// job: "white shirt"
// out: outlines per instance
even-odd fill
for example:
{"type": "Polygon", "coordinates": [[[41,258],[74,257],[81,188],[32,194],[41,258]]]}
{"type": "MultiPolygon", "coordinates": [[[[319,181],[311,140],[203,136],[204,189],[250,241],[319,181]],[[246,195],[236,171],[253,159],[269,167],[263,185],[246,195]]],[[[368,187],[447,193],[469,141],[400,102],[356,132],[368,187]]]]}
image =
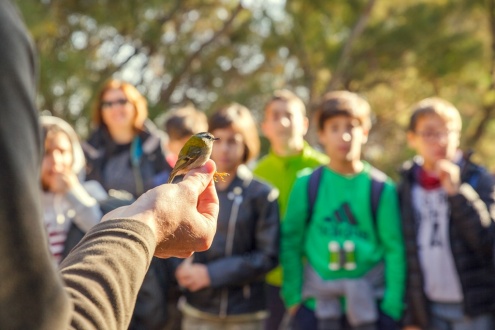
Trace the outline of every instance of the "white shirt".
{"type": "Polygon", "coordinates": [[[415,213],[415,217],[418,227],[417,239],[419,258],[423,273],[425,294],[431,300],[437,302],[461,302],[463,298],[462,290],[457,270],[455,266],[450,244],[449,231],[449,214],[450,210],[448,205],[446,192],[441,187],[430,190],[426,190],[416,183],[412,190],[412,196],[415,213]]]}

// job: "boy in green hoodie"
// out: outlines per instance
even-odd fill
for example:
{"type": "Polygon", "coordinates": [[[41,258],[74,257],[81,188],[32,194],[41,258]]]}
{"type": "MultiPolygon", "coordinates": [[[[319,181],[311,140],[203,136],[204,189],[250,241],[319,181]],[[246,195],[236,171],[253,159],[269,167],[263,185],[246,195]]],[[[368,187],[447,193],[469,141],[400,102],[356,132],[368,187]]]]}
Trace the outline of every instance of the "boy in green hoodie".
{"type": "MultiPolygon", "coordinates": [[[[309,124],[304,103],[299,97],[289,90],[283,89],[274,92],[272,97],[265,106],[264,117],[261,127],[264,135],[270,142],[270,152],[256,164],[253,172],[258,177],[269,183],[279,190],[279,210],[282,217],[286,209],[289,194],[298,172],[306,168],[314,168],[328,162],[326,155],[314,149],[304,140],[309,124]]],[[[284,304],[280,296],[280,289],[282,282],[282,272],[279,266],[266,275],[267,289],[267,304],[270,314],[265,324],[265,330],[279,329],[284,315],[286,312],[284,304]]]]}
{"type": "Polygon", "coordinates": [[[309,173],[298,178],[293,186],[282,226],[281,249],[281,262],[283,273],[282,295],[290,314],[294,315],[295,328],[309,329],[309,324],[301,324],[296,315],[302,310],[314,308],[318,323],[318,329],[341,329],[342,310],[346,311],[347,320],[353,330],[393,329],[402,315],[405,272],[404,248],[400,225],[400,216],[395,185],[382,173],[384,179],[375,214],[372,210],[371,199],[372,173],[378,171],[361,159],[361,148],[366,142],[371,125],[369,104],[357,94],[344,91],[326,93],[317,113],[318,137],[331,161],[323,168],[319,179],[318,190],[311,213],[308,195],[309,173]]]}

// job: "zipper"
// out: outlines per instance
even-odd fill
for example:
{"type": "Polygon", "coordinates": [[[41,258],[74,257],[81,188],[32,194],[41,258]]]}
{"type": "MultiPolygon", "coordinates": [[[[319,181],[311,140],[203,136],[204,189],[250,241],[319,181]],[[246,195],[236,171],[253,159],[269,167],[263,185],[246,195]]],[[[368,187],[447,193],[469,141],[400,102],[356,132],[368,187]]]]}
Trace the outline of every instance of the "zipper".
{"type": "MultiPolygon", "coordinates": [[[[229,219],[226,243],[225,254],[227,256],[231,256],[233,252],[233,246],[235,234],[235,229],[240,206],[243,200],[242,191],[242,187],[235,187],[232,192],[228,193],[228,198],[233,201],[232,207],[229,219]]],[[[228,298],[228,288],[223,288],[221,293],[220,310],[219,317],[224,318],[227,316],[228,298]]]]}
{"type": "Polygon", "coordinates": [[[249,284],[245,284],[247,285],[244,285],[243,290],[243,295],[245,299],[249,299],[251,295],[251,288],[249,284]]]}

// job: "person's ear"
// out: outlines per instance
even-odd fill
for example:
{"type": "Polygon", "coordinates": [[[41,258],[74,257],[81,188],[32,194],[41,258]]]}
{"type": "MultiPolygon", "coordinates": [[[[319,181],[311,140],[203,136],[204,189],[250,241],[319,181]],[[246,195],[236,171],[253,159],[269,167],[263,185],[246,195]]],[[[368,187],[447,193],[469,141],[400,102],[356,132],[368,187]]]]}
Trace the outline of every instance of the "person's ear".
{"type": "Polygon", "coordinates": [[[303,119],[303,135],[304,137],[307,133],[309,128],[309,121],[308,117],[304,116],[303,119]]]}
{"type": "Polygon", "coordinates": [[[363,144],[367,143],[369,135],[369,131],[370,131],[369,129],[363,128],[363,135],[362,144],[365,145],[363,144]]]}
{"type": "Polygon", "coordinates": [[[407,134],[407,138],[408,146],[412,149],[416,149],[417,143],[417,137],[415,133],[411,131],[408,131],[407,134]]]}
{"type": "Polygon", "coordinates": [[[269,129],[268,125],[266,121],[266,120],[263,120],[261,123],[261,130],[264,136],[267,137],[270,135],[268,133],[269,129]]]}
{"type": "Polygon", "coordinates": [[[325,140],[323,132],[324,131],[318,128],[317,130],[317,134],[319,143],[323,146],[325,145],[325,140]]]}

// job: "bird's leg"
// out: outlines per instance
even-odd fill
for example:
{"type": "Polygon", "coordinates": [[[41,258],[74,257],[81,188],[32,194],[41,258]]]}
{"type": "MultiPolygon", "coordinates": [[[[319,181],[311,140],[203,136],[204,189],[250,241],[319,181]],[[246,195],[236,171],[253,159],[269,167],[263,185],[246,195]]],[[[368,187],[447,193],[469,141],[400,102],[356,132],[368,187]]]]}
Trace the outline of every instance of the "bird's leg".
{"type": "Polygon", "coordinates": [[[219,178],[224,182],[225,182],[225,176],[229,176],[230,175],[229,173],[221,172],[215,172],[213,176],[214,181],[217,182],[218,182],[219,178]]]}

